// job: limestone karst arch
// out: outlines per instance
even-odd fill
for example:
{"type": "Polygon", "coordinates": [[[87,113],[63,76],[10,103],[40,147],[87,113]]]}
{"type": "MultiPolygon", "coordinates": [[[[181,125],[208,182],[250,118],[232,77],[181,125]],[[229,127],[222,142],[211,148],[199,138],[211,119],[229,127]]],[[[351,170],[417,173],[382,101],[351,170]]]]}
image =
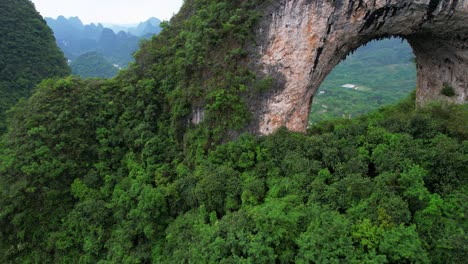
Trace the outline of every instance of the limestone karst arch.
{"type": "Polygon", "coordinates": [[[305,131],[310,110],[310,102],[321,83],[330,72],[349,52],[374,39],[392,36],[397,36],[407,39],[416,55],[417,69],[417,103],[421,104],[431,100],[445,100],[457,103],[466,103],[468,87],[468,0],[286,0],[276,1],[272,0],[264,9],[264,15],[256,31],[256,44],[255,51],[259,56],[255,64],[263,74],[270,76],[276,81],[276,88],[250,100],[250,107],[255,117],[249,129],[256,134],[270,134],[282,125],[293,131],[305,131]],[[455,91],[457,96],[447,97],[441,94],[443,86],[451,86],[455,91]]]}

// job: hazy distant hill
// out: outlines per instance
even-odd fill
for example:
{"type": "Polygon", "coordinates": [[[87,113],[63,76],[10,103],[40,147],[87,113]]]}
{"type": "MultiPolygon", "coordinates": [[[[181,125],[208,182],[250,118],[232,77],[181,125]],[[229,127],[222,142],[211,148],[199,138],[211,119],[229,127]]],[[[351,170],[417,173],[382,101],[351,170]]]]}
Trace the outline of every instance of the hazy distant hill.
{"type": "Polygon", "coordinates": [[[4,112],[15,104],[19,99],[29,96],[34,86],[43,79],[58,76],[65,76],[70,72],[62,53],[55,44],[52,33],[41,16],[36,11],[33,4],[27,0],[1,0],[0,5],[0,116],[0,132],[5,128],[4,112]]]}
{"type": "Polygon", "coordinates": [[[145,21],[138,24],[106,24],[105,26],[111,29],[115,32],[123,31],[139,37],[146,37],[161,33],[161,29],[160,25],[162,21],[157,18],[153,17],[145,21]]]}
{"type": "MultiPolygon", "coordinates": [[[[110,28],[104,27],[101,23],[95,24],[84,25],[78,17],[73,17],[67,18],[60,16],[56,19],[50,18],[46,18],[47,23],[53,31],[58,45],[63,51],[65,55],[69,60],[73,61],[82,55],[91,52],[96,52],[102,55],[111,65],[115,63],[119,67],[125,68],[133,59],[132,54],[138,49],[141,38],[147,38],[160,32],[160,19],[153,18],[141,23],[137,26],[128,28],[120,27],[122,30],[117,32],[110,28]]],[[[110,77],[106,75],[100,77],[110,77]]]]}
{"type": "Polygon", "coordinates": [[[127,31],[134,35],[141,37],[147,38],[153,35],[158,34],[160,33],[161,29],[160,25],[161,21],[158,19],[153,17],[142,23],[140,23],[137,27],[131,28],[127,31]]]}
{"type": "Polygon", "coordinates": [[[104,28],[101,24],[96,25],[92,24],[85,26],[78,17],[72,17],[68,19],[60,15],[57,19],[49,18],[45,18],[47,23],[54,33],[58,46],[64,51],[65,55],[68,59],[72,60],[82,54],[96,49],[100,37],[104,28]]]}

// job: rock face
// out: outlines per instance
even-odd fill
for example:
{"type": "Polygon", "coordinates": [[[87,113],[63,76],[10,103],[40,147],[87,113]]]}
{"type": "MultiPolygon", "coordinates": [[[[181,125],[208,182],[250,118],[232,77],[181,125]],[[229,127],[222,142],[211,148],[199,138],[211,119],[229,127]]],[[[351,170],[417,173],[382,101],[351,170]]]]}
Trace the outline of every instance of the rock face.
{"type": "Polygon", "coordinates": [[[257,57],[254,66],[259,69],[259,73],[273,78],[276,84],[274,88],[251,99],[249,103],[250,110],[254,113],[254,119],[248,130],[258,134],[268,134],[283,126],[293,131],[306,131],[312,98],[322,82],[332,69],[352,51],[371,40],[393,36],[397,36],[407,39],[413,48],[417,64],[417,103],[422,104],[431,100],[445,100],[457,103],[466,103],[468,86],[468,0],[315,0],[282,0],[269,2],[263,9],[264,15],[256,30],[256,45],[252,48],[257,57]],[[445,96],[441,92],[444,87],[451,87],[456,95],[451,97],[445,96]]]}

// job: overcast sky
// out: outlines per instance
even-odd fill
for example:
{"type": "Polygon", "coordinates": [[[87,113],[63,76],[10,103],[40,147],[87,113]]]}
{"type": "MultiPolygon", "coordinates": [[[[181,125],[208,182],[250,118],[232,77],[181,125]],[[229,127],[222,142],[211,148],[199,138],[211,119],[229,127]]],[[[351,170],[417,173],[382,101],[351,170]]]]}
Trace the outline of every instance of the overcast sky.
{"type": "Polygon", "coordinates": [[[173,14],[177,13],[184,0],[31,0],[43,17],[50,17],[55,18],[60,15],[67,17],[78,16],[86,24],[93,22],[111,23],[120,24],[130,24],[144,21],[151,17],[156,17],[162,20],[169,20],[173,14]]]}

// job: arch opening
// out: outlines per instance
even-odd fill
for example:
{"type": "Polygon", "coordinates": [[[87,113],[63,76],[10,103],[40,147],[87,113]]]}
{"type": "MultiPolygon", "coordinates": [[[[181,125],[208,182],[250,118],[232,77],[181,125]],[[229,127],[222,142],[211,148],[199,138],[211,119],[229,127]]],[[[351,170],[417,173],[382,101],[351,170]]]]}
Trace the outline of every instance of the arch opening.
{"type": "Polygon", "coordinates": [[[417,2],[396,0],[380,1],[367,0],[359,1],[323,1],[290,0],[280,1],[268,7],[266,11],[270,15],[264,17],[257,31],[257,39],[261,40],[257,45],[260,56],[258,60],[262,73],[276,80],[275,89],[250,100],[250,107],[255,117],[249,129],[258,134],[270,134],[283,125],[290,130],[304,132],[308,126],[311,101],[324,79],[341,60],[351,51],[372,40],[396,36],[406,39],[412,48],[416,58],[417,81],[416,86],[416,103],[421,105],[433,100],[442,100],[455,103],[466,103],[468,90],[468,25],[468,2],[451,0],[445,1],[426,0],[417,2]],[[448,96],[442,92],[447,87],[453,91],[453,96],[448,96]]]}
{"type": "Polygon", "coordinates": [[[353,118],[379,108],[384,105],[394,103],[404,98],[416,88],[416,73],[415,56],[410,45],[406,40],[396,37],[390,37],[382,40],[372,40],[346,56],[346,58],[333,68],[312,98],[311,110],[309,116],[309,127],[321,121],[340,118],[353,118]]]}

